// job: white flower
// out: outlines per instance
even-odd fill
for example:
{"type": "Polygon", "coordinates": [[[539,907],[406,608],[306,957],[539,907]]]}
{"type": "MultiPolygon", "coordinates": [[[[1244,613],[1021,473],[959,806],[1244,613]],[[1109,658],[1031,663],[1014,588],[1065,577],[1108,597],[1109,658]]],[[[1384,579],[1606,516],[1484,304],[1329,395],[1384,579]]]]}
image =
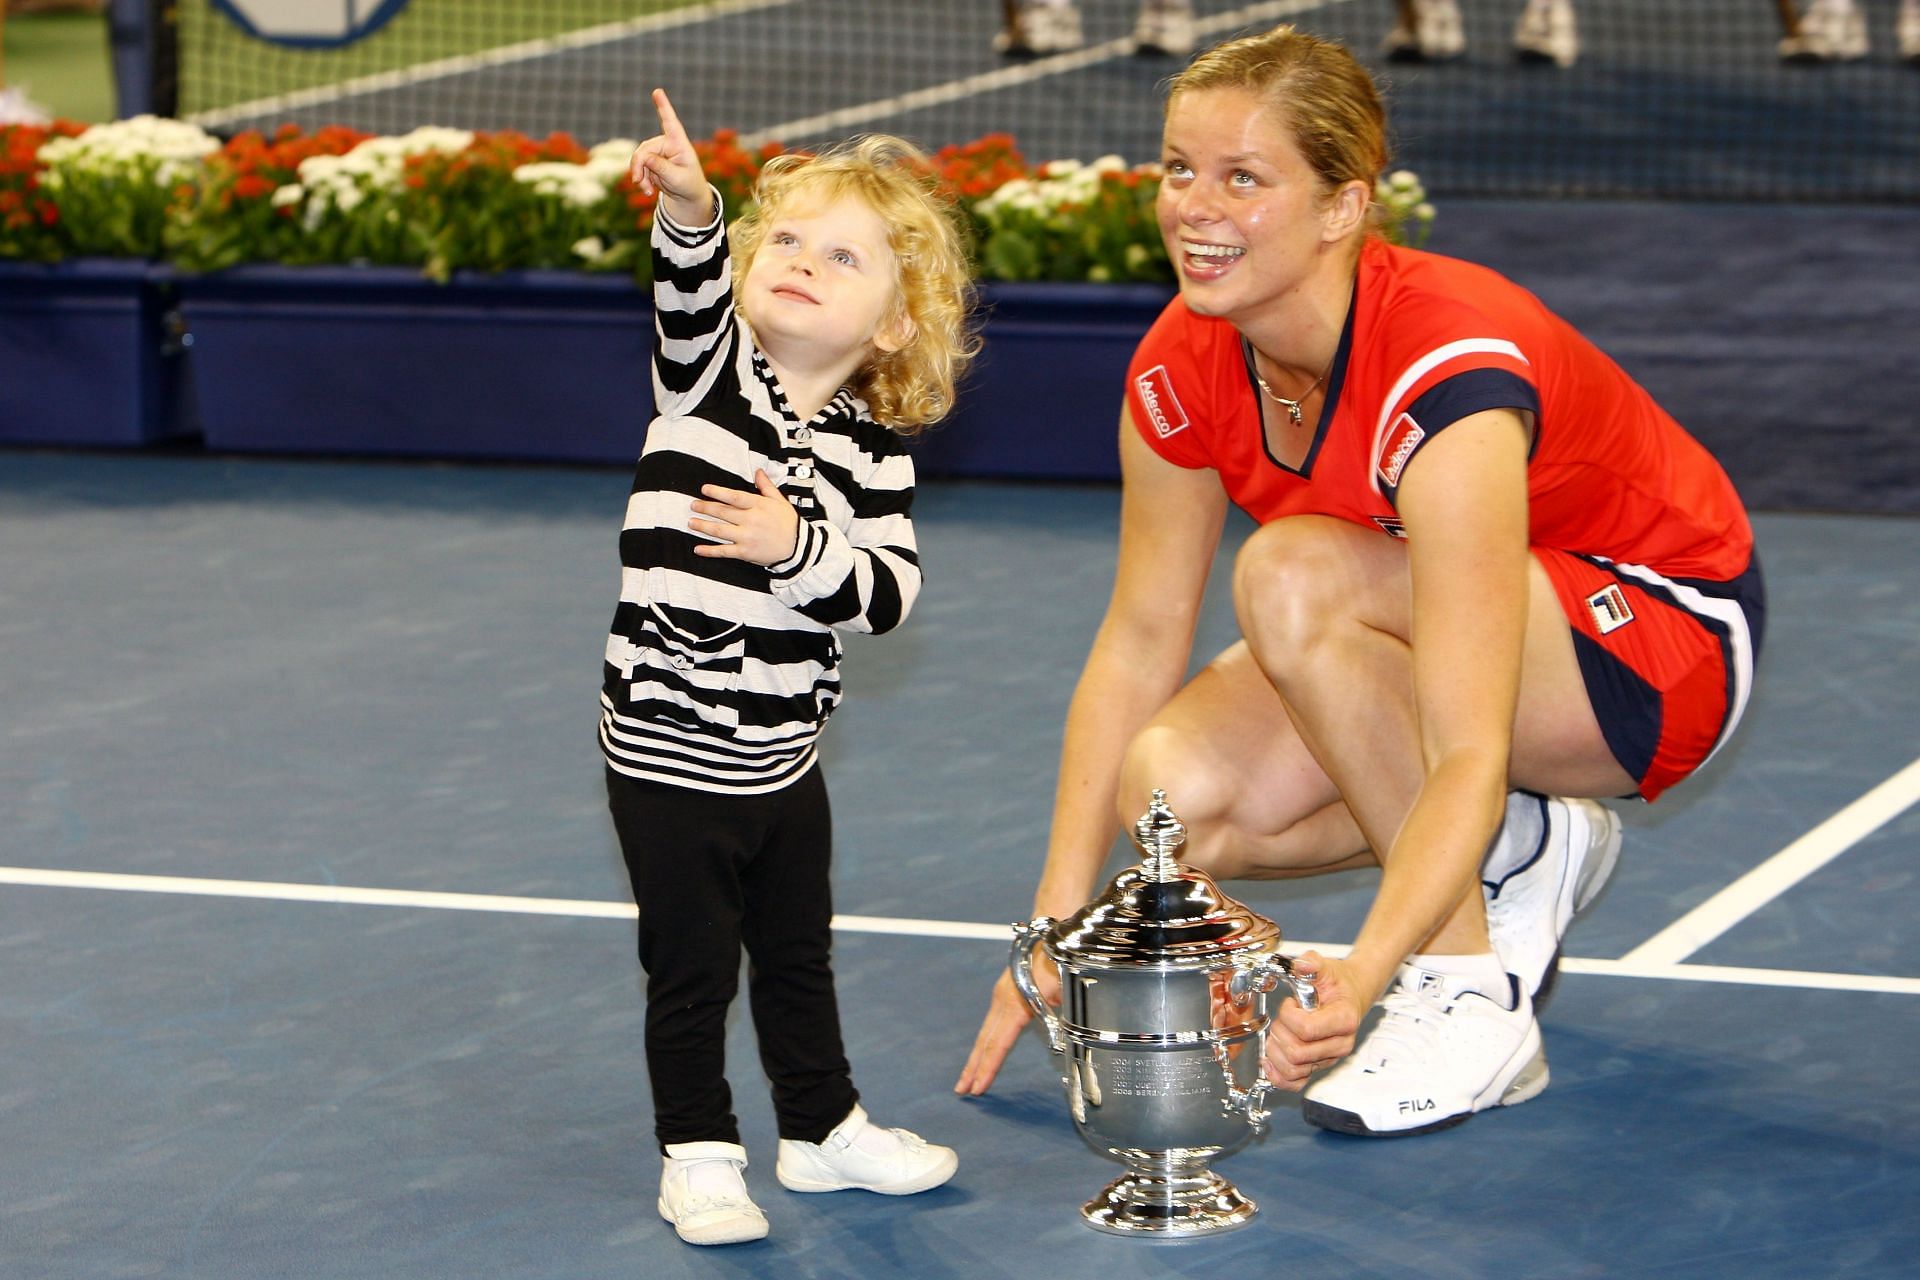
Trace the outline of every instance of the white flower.
{"type": "Polygon", "coordinates": [[[613,138],[596,145],[589,150],[589,163],[610,161],[616,163],[620,171],[625,171],[633,153],[639,145],[637,140],[625,138],[613,138]]]}
{"type": "Polygon", "coordinates": [[[305,196],[305,189],[300,184],[290,184],[281,186],[274,191],[270,199],[271,206],[275,208],[282,208],[299,204],[305,196]]]}
{"type": "Polygon", "coordinates": [[[162,187],[196,176],[204,157],[220,149],[219,141],[196,125],[147,115],[92,126],[76,137],[50,139],[39,148],[38,159],[50,169],[107,180],[142,181],[162,187]]]}
{"type": "Polygon", "coordinates": [[[589,236],[576,242],[571,246],[571,250],[574,255],[591,262],[602,256],[605,252],[605,244],[599,236],[589,236]]]}

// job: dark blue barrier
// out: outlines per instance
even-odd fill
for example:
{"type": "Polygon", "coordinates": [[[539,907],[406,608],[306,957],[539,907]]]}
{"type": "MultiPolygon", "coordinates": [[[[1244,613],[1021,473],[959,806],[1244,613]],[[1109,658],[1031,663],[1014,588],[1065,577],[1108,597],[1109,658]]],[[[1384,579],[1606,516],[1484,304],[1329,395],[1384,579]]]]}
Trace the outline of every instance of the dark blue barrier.
{"type": "MultiPolygon", "coordinates": [[[[193,365],[207,447],[232,451],[361,454],[623,463],[637,454],[651,409],[648,361],[653,323],[647,293],[626,279],[551,271],[459,276],[445,286],[426,281],[407,268],[243,268],[182,281],[183,309],[194,340],[193,365]]],[[[984,289],[986,351],[962,389],[959,410],[915,449],[927,475],[1100,479],[1117,478],[1116,425],[1122,381],[1130,352],[1172,292],[1156,286],[996,285],[984,289]]]]}
{"type": "Polygon", "coordinates": [[[555,271],[458,276],[449,285],[434,284],[408,268],[244,267],[182,281],[182,307],[194,339],[193,365],[207,447],[250,452],[329,453],[592,462],[628,460],[637,453],[652,406],[647,363],[653,322],[647,295],[626,279],[555,271]]]}
{"type": "Polygon", "coordinates": [[[51,265],[0,262],[0,443],[127,446],[148,444],[192,432],[192,414],[169,273],[139,260],[91,259],[51,265]]]}

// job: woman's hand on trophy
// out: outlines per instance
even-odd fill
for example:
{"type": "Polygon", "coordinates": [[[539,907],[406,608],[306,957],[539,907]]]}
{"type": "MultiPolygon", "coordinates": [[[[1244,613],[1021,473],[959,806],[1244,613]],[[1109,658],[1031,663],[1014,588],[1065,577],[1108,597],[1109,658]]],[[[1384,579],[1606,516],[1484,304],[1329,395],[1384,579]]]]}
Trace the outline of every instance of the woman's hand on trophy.
{"type": "Polygon", "coordinates": [[[1309,950],[1295,962],[1295,972],[1312,978],[1318,1007],[1307,1011],[1290,995],[1280,1006],[1270,1024],[1264,1041],[1262,1066],[1265,1075],[1275,1086],[1294,1092],[1303,1090],[1313,1072],[1332,1065],[1351,1052],[1366,1005],[1359,1002],[1356,986],[1343,963],[1309,950]]]}
{"type": "MultiPolygon", "coordinates": [[[[956,1094],[977,1096],[986,1092],[1032,1015],[1025,997],[1019,992],[1010,974],[1003,971],[995,985],[987,1014],[978,1032],[969,1058],[954,1088],[956,1094]]],[[[1051,965],[1035,965],[1032,972],[1035,985],[1049,1005],[1058,1005],[1060,997],[1058,978],[1051,965]]]]}

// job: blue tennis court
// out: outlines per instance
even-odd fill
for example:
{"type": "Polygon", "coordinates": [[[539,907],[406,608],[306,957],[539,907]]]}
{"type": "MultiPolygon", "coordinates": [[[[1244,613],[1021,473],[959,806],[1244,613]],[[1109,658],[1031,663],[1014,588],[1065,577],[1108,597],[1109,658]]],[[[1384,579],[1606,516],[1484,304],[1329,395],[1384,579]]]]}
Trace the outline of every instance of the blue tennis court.
{"type": "MultiPolygon", "coordinates": [[[[1042,1042],[1030,1035],[984,1100],[949,1093],[1036,873],[1064,704],[1108,585],[1118,493],[1109,487],[930,482],[918,506],[930,590],[906,630],[851,645],[848,702],[827,739],[838,800],[837,966],[855,1076],[873,1113],[958,1148],[954,1183],[911,1201],[782,1193],[771,1181],[772,1120],[743,1018],[731,1048],[736,1092],[770,1240],[723,1251],[689,1249],[658,1218],[631,911],[601,792],[594,705],[626,478],[619,471],[15,452],[0,469],[7,655],[0,930],[11,979],[3,1006],[0,1250],[7,1275],[272,1277],[1155,1276],[1245,1267],[1303,1276],[1889,1276],[1911,1274],[1920,1162],[1913,851],[1920,836],[1915,523],[1907,517],[1761,515],[1775,619],[1748,725],[1703,777],[1654,807],[1623,806],[1628,842],[1612,887],[1569,937],[1567,969],[1544,1023],[1554,1083],[1540,1099],[1429,1137],[1374,1143],[1310,1131],[1283,1102],[1269,1136],[1219,1166],[1264,1208],[1252,1227],[1212,1241],[1164,1246],[1103,1237],[1079,1224],[1076,1208],[1118,1172],[1077,1138],[1042,1042]]],[[[1232,887],[1298,944],[1348,939],[1369,896],[1364,878],[1232,887]]],[[[1232,622],[1216,592],[1200,645],[1224,644],[1232,622]]]]}

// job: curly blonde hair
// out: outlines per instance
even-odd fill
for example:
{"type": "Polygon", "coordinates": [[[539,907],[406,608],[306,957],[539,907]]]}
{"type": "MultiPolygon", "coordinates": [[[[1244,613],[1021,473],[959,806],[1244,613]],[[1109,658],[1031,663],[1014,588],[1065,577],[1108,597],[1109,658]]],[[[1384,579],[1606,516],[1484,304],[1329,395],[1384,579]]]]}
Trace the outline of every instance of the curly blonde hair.
{"type": "Polygon", "coordinates": [[[908,437],[946,416],[953,409],[956,384],[982,344],[971,326],[975,292],[962,224],[953,203],[936,193],[928,157],[912,144],[888,135],[869,135],[816,154],[787,153],[767,161],[758,179],[753,203],[733,226],[735,294],[739,294],[773,216],[800,197],[830,201],[850,196],[864,201],[885,223],[894,260],[896,297],[885,324],[910,321],[911,338],[896,352],[877,352],[854,376],[852,387],[867,403],[875,420],[908,437]]]}

